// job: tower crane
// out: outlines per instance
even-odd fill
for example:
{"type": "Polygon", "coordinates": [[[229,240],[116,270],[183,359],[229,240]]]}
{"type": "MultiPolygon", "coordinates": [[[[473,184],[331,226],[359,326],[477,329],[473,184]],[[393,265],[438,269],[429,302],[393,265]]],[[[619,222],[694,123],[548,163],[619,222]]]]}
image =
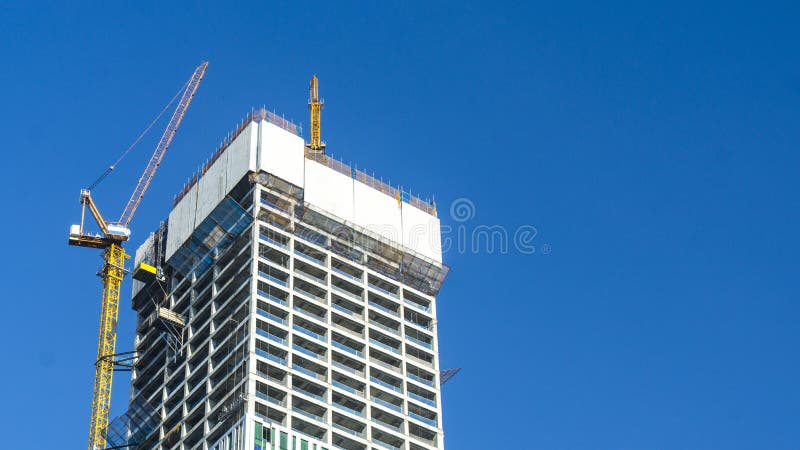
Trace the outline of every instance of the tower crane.
{"type": "Polygon", "coordinates": [[[160,139],[118,221],[109,223],[103,218],[88,189],[80,190],[80,202],[82,206],[80,224],[70,226],[69,244],[84,247],[103,249],[103,264],[98,274],[103,286],[96,366],[94,382],[88,450],[100,450],[105,448],[112,387],[112,380],[115,358],[116,336],[121,283],[126,273],[125,260],[129,258],[121,244],[130,237],[129,225],[157,169],[179,126],[190,103],[205,73],[208,63],[204,62],[197,67],[189,80],[165,130],[160,139]],[[87,208],[99,227],[101,233],[89,233],[84,228],[85,213],[87,208]]]}
{"type": "Polygon", "coordinates": [[[310,82],[309,95],[309,101],[311,138],[307,147],[314,152],[324,154],[325,150],[325,143],[321,141],[321,111],[324,105],[324,103],[319,99],[318,90],[318,78],[314,75],[313,75],[310,82]]]}

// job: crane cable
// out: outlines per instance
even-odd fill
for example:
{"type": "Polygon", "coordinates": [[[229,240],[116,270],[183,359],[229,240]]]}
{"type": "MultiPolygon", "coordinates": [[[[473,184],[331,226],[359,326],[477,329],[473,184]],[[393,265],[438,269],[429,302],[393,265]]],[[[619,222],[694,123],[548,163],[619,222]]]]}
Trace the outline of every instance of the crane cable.
{"type": "Polygon", "coordinates": [[[128,154],[141,140],[158,121],[175,101],[180,94],[185,90],[189,82],[188,80],[176,93],[169,102],[153,120],[139,135],[129,147],[118,157],[116,161],[105,170],[88,188],[91,191],[105,179],[128,154]]]}

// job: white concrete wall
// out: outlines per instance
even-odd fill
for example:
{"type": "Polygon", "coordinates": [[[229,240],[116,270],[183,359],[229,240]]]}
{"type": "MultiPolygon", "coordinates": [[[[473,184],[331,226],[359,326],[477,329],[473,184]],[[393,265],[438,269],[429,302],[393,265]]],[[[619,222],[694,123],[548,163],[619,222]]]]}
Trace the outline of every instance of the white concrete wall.
{"type": "Polygon", "coordinates": [[[238,181],[248,172],[256,170],[256,165],[258,134],[258,123],[251,122],[247,127],[230,145],[225,152],[228,158],[226,179],[227,177],[226,190],[228,191],[233,188],[238,181]]]}
{"type": "Polygon", "coordinates": [[[198,188],[197,209],[195,217],[195,227],[202,222],[225,196],[229,190],[226,189],[227,173],[228,152],[224,151],[209,169],[201,177],[198,182],[198,188]]]}
{"type": "Polygon", "coordinates": [[[439,219],[409,204],[404,202],[402,206],[402,244],[408,248],[438,262],[442,262],[441,247],[441,238],[440,223],[439,219]]]}
{"type": "Polygon", "coordinates": [[[394,242],[402,243],[402,232],[401,209],[400,205],[396,198],[391,197],[359,181],[354,181],[354,223],[394,242]]]}
{"type": "Polygon", "coordinates": [[[170,258],[195,229],[248,171],[262,170],[304,188],[304,200],[336,217],[353,223],[435,261],[442,262],[440,224],[437,218],[405,202],[399,205],[396,199],[385,194],[317,162],[304,158],[304,139],[266,121],[248,125],[170,213],[168,221],[169,229],[166,246],[166,259],[170,258]]]}
{"type": "Polygon", "coordinates": [[[310,160],[305,160],[305,173],[304,200],[341,219],[348,221],[354,221],[353,191],[354,178],[340,173],[320,163],[310,160]]]}
{"type": "Polygon", "coordinates": [[[260,122],[261,137],[260,148],[258,154],[258,168],[300,187],[304,186],[304,142],[302,138],[266,121],[260,122]]]}
{"type": "Polygon", "coordinates": [[[168,232],[165,250],[165,256],[168,260],[172,255],[192,233],[194,229],[197,198],[197,190],[199,183],[196,183],[191,189],[172,210],[169,215],[168,222],[168,232]]]}
{"type": "Polygon", "coordinates": [[[196,226],[203,221],[236,184],[249,171],[256,170],[258,127],[257,123],[250,123],[225,150],[185,197],[175,207],[169,215],[168,224],[168,233],[165,251],[166,260],[170,258],[173,254],[191,234],[196,226]]]}

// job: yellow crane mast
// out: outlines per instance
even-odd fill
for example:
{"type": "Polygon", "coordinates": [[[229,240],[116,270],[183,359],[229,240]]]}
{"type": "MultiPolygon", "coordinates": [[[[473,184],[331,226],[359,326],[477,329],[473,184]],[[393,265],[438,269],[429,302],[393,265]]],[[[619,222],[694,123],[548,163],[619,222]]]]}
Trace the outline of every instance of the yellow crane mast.
{"type": "Polygon", "coordinates": [[[324,102],[320,101],[318,93],[318,79],[315,75],[311,77],[309,92],[310,92],[309,99],[311,138],[307,147],[311,150],[315,152],[324,154],[325,148],[325,143],[321,141],[321,111],[324,105],[324,102]]]}
{"type": "Polygon", "coordinates": [[[195,70],[187,84],[172,116],[129,200],[118,222],[106,222],[103,218],[94,202],[88,189],[82,190],[80,196],[82,207],[80,224],[70,226],[69,245],[103,249],[103,265],[99,273],[103,288],[101,303],[101,311],[91,417],[88,450],[101,450],[105,448],[112,388],[112,379],[115,360],[116,336],[121,284],[126,273],[125,262],[129,257],[125,252],[121,244],[130,237],[129,224],[181,122],[186,111],[205,73],[208,63],[203,61],[195,70]],[[85,211],[87,206],[102,234],[85,232],[84,227],[85,211]]]}

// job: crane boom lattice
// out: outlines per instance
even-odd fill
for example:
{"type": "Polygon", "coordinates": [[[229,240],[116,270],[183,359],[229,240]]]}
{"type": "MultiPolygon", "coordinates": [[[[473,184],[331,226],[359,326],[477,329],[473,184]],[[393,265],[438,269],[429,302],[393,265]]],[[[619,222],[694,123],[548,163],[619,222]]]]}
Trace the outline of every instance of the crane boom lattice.
{"type": "Polygon", "coordinates": [[[205,62],[196,68],[168,124],[166,129],[159,142],[136,186],[120,218],[118,223],[124,227],[128,226],[146,191],[158,167],[178,128],[189,105],[205,73],[208,63],[205,62]]]}

